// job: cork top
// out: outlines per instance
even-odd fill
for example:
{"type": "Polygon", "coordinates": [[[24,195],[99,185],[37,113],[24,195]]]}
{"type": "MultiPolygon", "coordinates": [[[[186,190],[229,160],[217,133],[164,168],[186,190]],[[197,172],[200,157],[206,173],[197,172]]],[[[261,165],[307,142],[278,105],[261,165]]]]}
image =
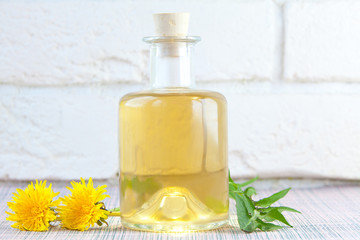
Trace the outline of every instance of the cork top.
{"type": "Polygon", "coordinates": [[[190,14],[188,13],[155,13],[157,14],[153,14],[154,23],[155,27],[155,32],[157,36],[176,36],[178,37],[187,36],[188,34],[189,18],[190,14]]]}

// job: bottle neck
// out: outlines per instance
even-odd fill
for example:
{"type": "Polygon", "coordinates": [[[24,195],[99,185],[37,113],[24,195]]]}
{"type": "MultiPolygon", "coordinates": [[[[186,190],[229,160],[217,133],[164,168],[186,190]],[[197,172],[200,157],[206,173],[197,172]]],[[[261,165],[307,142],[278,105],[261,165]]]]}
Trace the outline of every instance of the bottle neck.
{"type": "Polygon", "coordinates": [[[194,87],[194,84],[192,72],[192,63],[191,59],[193,54],[194,42],[163,41],[164,42],[152,42],[150,49],[150,82],[152,88],[160,88],[183,87],[187,88],[194,87]]]}

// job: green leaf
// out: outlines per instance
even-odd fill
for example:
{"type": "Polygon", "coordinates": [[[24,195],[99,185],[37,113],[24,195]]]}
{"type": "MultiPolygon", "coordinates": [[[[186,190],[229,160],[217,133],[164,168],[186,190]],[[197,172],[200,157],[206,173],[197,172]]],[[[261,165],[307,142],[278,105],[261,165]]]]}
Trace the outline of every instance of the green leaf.
{"type": "Polygon", "coordinates": [[[234,182],[230,175],[230,169],[228,172],[229,181],[230,183],[234,183],[234,182]]]}
{"type": "Polygon", "coordinates": [[[237,219],[241,230],[248,232],[253,232],[258,228],[263,231],[268,231],[275,230],[283,228],[282,226],[270,223],[268,223],[276,220],[281,222],[289,226],[291,226],[285,218],[281,212],[286,211],[300,213],[300,212],[294,209],[287,207],[282,206],[278,207],[271,207],[271,204],[282,198],[289,192],[290,188],[280,191],[270,196],[271,197],[264,198],[256,202],[251,197],[256,194],[256,190],[252,187],[247,187],[243,192],[242,188],[252,183],[258,179],[257,177],[240,184],[234,182],[230,175],[229,171],[229,197],[234,199],[236,203],[237,219]]]}
{"type": "Polygon", "coordinates": [[[102,226],[103,223],[99,220],[95,223],[97,223],[97,225],[102,226]]]}
{"type": "Polygon", "coordinates": [[[269,217],[265,215],[266,216],[262,217],[262,221],[263,220],[267,222],[272,222],[276,220],[276,219],[269,217]]]}
{"type": "Polygon", "coordinates": [[[230,175],[230,170],[229,172],[229,183],[231,184],[235,184],[236,186],[236,183],[234,181],[234,179],[233,181],[230,175]]]}
{"type": "Polygon", "coordinates": [[[262,220],[258,219],[256,221],[258,224],[258,228],[263,231],[269,231],[276,230],[284,228],[283,227],[279,225],[277,225],[270,223],[263,222],[262,220]]]}
{"type": "Polygon", "coordinates": [[[255,194],[256,194],[256,192],[255,188],[251,187],[246,188],[244,192],[241,188],[252,183],[258,179],[258,177],[256,177],[246,182],[242,183],[239,184],[234,182],[230,175],[230,171],[229,173],[229,196],[234,199],[234,194],[238,193],[245,193],[246,196],[250,197],[255,194]]]}
{"type": "Polygon", "coordinates": [[[152,194],[159,190],[161,188],[161,184],[156,181],[152,178],[147,178],[143,180],[138,177],[128,178],[129,177],[124,177],[121,182],[121,186],[120,188],[123,195],[124,195],[127,188],[130,188],[140,195],[148,194],[152,194]]]}
{"type": "Polygon", "coordinates": [[[152,194],[161,189],[161,185],[152,178],[146,178],[145,180],[141,180],[137,177],[134,177],[131,181],[131,185],[133,190],[139,194],[152,194]]]}
{"type": "Polygon", "coordinates": [[[271,218],[279,221],[291,227],[292,227],[288,222],[281,212],[276,209],[274,209],[270,211],[266,216],[270,217],[271,218]]]}
{"type": "Polygon", "coordinates": [[[249,233],[255,231],[258,225],[256,222],[257,217],[254,213],[254,209],[251,207],[252,203],[249,203],[245,195],[236,195],[235,199],[237,212],[238,222],[241,230],[242,230],[249,233]]]}
{"type": "Polygon", "coordinates": [[[255,188],[251,187],[249,187],[244,190],[245,195],[249,197],[250,199],[252,196],[257,194],[255,188]]]}
{"type": "Polygon", "coordinates": [[[255,214],[255,206],[252,200],[244,194],[240,194],[240,196],[243,200],[247,209],[249,214],[252,216],[255,214]]]}
{"type": "Polygon", "coordinates": [[[120,207],[116,207],[118,208],[114,208],[108,211],[112,212],[119,212],[120,211],[120,207]]]}
{"type": "Polygon", "coordinates": [[[268,212],[274,209],[276,209],[280,212],[288,211],[289,212],[300,213],[301,215],[301,212],[295,209],[288,207],[282,206],[278,206],[280,207],[274,207],[262,208],[258,208],[259,211],[264,212],[268,212]]]}
{"type": "Polygon", "coordinates": [[[238,222],[239,225],[242,230],[249,224],[250,220],[250,216],[245,204],[244,199],[239,195],[235,195],[236,207],[238,222]]]}
{"type": "Polygon", "coordinates": [[[255,206],[262,207],[269,207],[269,206],[285,196],[290,190],[292,188],[288,188],[271,195],[270,197],[264,198],[258,201],[255,201],[255,206]]]}
{"type": "Polygon", "coordinates": [[[209,207],[211,209],[216,213],[226,213],[228,210],[228,205],[225,205],[223,202],[223,200],[208,196],[205,200],[205,205],[209,207]]]}
{"type": "Polygon", "coordinates": [[[249,185],[257,180],[258,180],[258,176],[256,176],[256,177],[249,180],[243,183],[237,184],[240,188],[243,187],[247,186],[248,185],[249,185]]]}
{"type": "Polygon", "coordinates": [[[257,229],[259,225],[256,221],[256,219],[252,220],[251,219],[249,223],[245,228],[241,229],[245,232],[249,233],[253,232],[257,229]]]}
{"type": "Polygon", "coordinates": [[[246,232],[254,232],[258,225],[256,222],[257,217],[255,213],[255,207],[251,199],[244,194],[243,192],[239,191],[235,192],[233,192],[234,194],[234,198],[236,202],[237,215],[240,228],[242,230],[246,232]]]}
{"type": "Polygon", "coordinates": [[[236,204],[237,213],[238,221],[241,231],[242,230],[246,232],[252,232],[257,228],[256,217],[254,217],[255,213],[254,215],[255,206],[252,201],[249,197],[245,195],[240,186],[242,184],[238,184],[233,181],[229,172],[229,196],[235,200],[236,204]]]}
{"type": "Polygon", "coordinates": [[[232,182],[230,182],[229,185],[229,197],[230,197],[234,199],[235,199],[235,195],[240,192],[242,192],[241,188],[239,191],[236,184],[232,182]]]}

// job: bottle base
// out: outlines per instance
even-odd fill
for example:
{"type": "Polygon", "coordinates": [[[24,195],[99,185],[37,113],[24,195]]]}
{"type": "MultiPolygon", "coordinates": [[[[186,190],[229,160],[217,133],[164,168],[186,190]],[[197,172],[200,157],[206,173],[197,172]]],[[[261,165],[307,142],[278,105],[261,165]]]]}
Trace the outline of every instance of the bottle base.
{"type": "Polygon", "coordinates": [[[189,223],[171,222],[164,224],[165,223],[143,224],[134,223],[126,222],[128,221],[122,219],[122,226],[129,229],[143,231],[158,232],[179,233],[183,232],[202,231],[215,229],[220,227],[228,223],[228,219],[209,223],[193,224],[189,223]]]}

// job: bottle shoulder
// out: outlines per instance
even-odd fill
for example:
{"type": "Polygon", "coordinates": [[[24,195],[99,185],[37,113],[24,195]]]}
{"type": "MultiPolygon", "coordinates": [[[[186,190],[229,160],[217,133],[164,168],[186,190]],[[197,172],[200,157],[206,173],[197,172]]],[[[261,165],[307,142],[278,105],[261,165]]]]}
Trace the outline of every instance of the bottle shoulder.
{"type": "Polygon", "coordinates": [[[226,103],[226,98],[221,93],[214,91],[197,89],[187,88],[162,88],[160,89],[154,89],[135,92],[132,92],[125,95],[121,98],[120,102],[123,102],[138,98],[145,98],[150,97],[155,98],[178,97],[193,97],[205,99],[209,98],[211,99],[215,99],[222,102],[226,103]]]}

